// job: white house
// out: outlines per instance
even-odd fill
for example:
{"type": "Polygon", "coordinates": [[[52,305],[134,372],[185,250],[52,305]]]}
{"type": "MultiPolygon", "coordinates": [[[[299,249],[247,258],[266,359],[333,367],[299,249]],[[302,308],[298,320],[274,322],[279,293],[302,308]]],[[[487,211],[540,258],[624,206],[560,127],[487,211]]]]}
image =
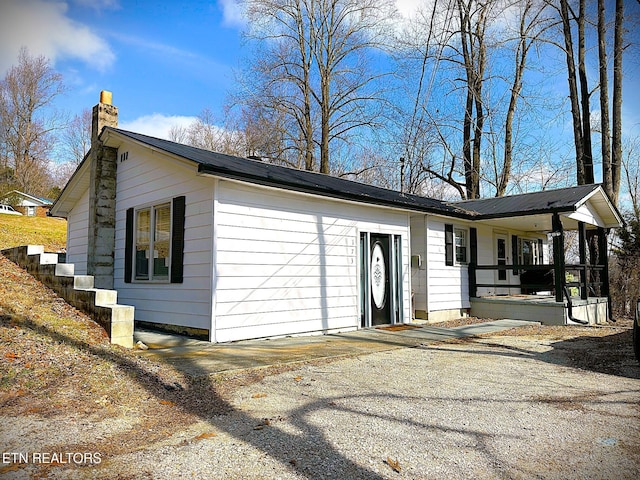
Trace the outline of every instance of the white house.
{"type": "MultiPolygon", "coordinates": [[[[549,267],[548,232],[561,239],[563,229],[594,227],[600,231],[620,225],[620,217],[600,186],[592,185],[514,197],[453,203],[397,192],[329,176],[221,154],[117,129],[117,109],[103,100],[94,109],[94,132],[91,150],[52,207],[51,214],[68,219],[67,261],[76,264],[76,273],[94,274],[97,287],[117,289],[120,303],[134,305],[137,324],[165,328],[221,342],[263,337],[352,330],[376,325],[409,322],[415,317],[436,320],[473,313],[473,298],[522,292],[520,279],[527,268],[549,267]]],[[[557,294],[565,279],[545,288],[557,294]]]]}
{"type": "Polygon", "coordinates": [[[7,195],[13,200],[13,202],[15,209],[24,215],[33,216],[46,217],[53,203],[51,200],[44,198],[28,194],[17,190],[14,190],[7,195]]]}

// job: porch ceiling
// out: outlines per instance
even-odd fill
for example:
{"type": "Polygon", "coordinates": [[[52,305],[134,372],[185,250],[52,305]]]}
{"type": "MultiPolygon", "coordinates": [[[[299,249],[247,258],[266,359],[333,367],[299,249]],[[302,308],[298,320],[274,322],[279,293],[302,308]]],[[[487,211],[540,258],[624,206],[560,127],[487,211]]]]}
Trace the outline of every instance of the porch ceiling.
{"type": "MultiPolygon", "coordinates": [[[[534,233],[548,233],[552,231],[552,213],[540,214],[517,216],[502,218],[494,218],[481,220],[477,220],[476,223],[493,226],[497,228],[517,230],[534,233]]],[[[599,226],[607,227],[608,226],[618,226],[617,224],[611,225],[607,225],[600,221],[586,216],[587,215],[577,217],[575,212],[560,213],[564,230],[578,230],[578,221],[583,221],[587,224],[587,228],[595,228],[599,226]]]]}

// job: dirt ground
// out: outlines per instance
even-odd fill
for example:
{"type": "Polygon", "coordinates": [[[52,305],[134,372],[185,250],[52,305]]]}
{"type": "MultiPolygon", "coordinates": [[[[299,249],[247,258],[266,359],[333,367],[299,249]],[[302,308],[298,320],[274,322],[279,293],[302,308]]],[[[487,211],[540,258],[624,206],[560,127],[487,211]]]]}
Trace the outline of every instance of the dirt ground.
{"type": "MultiPolygon", "coordinates": [[[[0,257],[0,275],[3,279],[0,301],[0,478],[560,478],[640,478],[640,367],[633,356],[630,320],[602,327],[553,327],[533,326],[419,348],[405,348],[333,361],[327,360],[194,379],[168,365],[152,362],[127,350],[109,345],[100,329],[14,265],[0,257]]],[[[466,319],[448,326],[482,319],[466,319]]]]}

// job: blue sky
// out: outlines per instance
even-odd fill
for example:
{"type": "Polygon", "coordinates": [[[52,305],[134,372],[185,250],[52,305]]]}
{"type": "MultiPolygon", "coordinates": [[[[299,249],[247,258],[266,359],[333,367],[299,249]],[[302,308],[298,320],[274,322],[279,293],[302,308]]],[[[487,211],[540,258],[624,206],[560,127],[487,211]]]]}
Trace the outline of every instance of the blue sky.
{"type": "Polygon", "coordinates": [[[224,102],[226,93],[233,85],[233,69],[238,66],[242,56],[239,25],[232,2],[210,1],[173,2],[113,0],[72,0],[67,2],[34,0],[0,0],[0,75],[4,76],[8,67],[15,63],[20,45],[26,45],[33,54],[42,54],[50,58],[55,69],[61,73],[68,92],[57,105],[75,115],[97,103],[100,90],[113,91],[113,103],[119,107],[120,127],[139,128],[154,134],[154,128],[161,129],[171,122],[189,122],[206,107],[218,112],[224,102]]]}
{"type": "MultiPolygon", "coordinates": [[[[233,89],[233,70],[241,66],[247,55],[240,34],[243,24],[234,0],[190,1],[186,2],[149,0],[0,0],[0,77],[15,63],[20,45],[26,45],[33,54],[42,54],[51,59],[53,67],[62,74],[68,93],[58,101],[58,107],[73,115],[96,104],[101,89],[113,91],[113,103],[119,107],[120,127],[160,136],[164,135],[171,124],[191,122],[204,108],[210,108],[221,121],[221,111],[227,92],[233,89]]],[[[640,135],[640,63],[637,58],[627,59],[624,93],[625,128],[640,135]]],[[[411,12],[420,0],[397,0],[400,13],[411,12]]],[[[566,76],[559,76],[558,88],[566,89],[566,76]]],[[[631,36],[637,37],[637,29],[631,26],[631,36]]],[[[640,9],[634,0],[635,11],[640,9]]]]}

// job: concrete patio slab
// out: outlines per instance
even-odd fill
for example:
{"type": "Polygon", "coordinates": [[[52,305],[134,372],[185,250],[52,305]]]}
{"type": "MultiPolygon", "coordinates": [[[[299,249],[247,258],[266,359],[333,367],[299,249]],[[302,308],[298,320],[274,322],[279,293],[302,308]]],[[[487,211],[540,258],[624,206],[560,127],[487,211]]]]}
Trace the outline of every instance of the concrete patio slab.
{"type": "Polygon", "coordinates": [[[497,320],[488,322],[451,328],[444,328],[431,325],[412,325],[406,329],[397,330],[385,328],[364,329],[345,333],[309,336],[302,336],[242,341],[227,343],[213,343],[192,339],[177,335],[145,330],[136,330],[134,334],[134,342],[142,341],[150,349],[138,351],[140,355],[169,363],[189,375],[198,376],[234,371],[288,364],[316,359],[356,355],[382,351],[398,348],[414,347],[456,338],[461,338],[540,323],[517,320],[497,320]]]}

